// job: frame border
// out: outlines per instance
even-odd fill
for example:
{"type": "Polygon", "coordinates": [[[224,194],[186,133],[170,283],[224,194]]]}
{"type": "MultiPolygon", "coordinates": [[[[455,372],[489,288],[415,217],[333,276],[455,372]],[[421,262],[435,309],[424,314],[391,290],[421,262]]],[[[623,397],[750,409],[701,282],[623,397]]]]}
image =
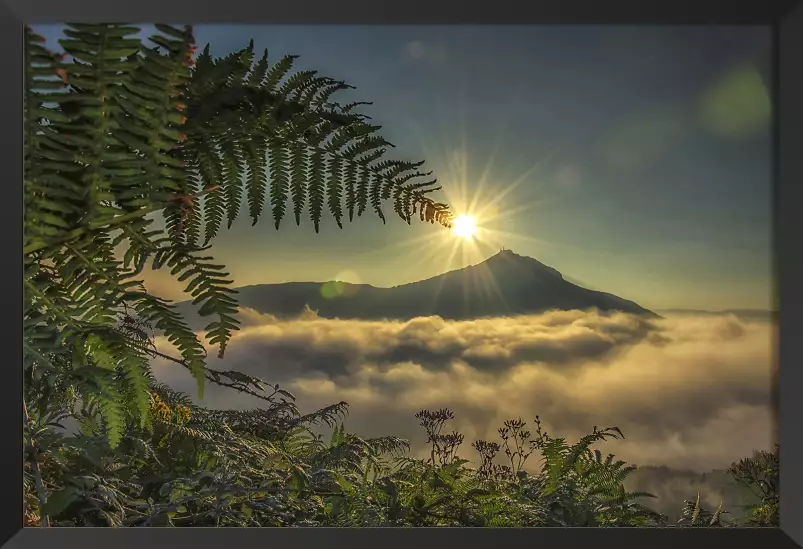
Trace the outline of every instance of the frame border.
{"type": "Polygon", "coordinates": [[[2,222],[2,249],[8,251],[10,266],[1,269],[3,283],[8,284],[5,291],[0,292],[0,307],[3,329],[0,333],[9,365],[3,384],[10,398],[0,398],[0,431],[7,433],[2,436],[4,451],[0,452],[0,486],[7,487],[15,486],[16,491],[3,490],[2,507],[7,509],[0,518],[0,543],[4,543],[21,528],[23,523],[22,484],[23,460],[22,443],[23,437],[22,392],[23,388],[22,363],[22,278],[16,278],[23,274],[22,235],[23,208],[22,185],[23,150],[22,143],[23,113],[22,109],[23,93],[23,29],[19,21],[5,5],[0,4],[0,69],[0,74],[6,75],[15,85],[7,86],[3,91],[6,97],[0,104],[0,153],[3,157],[3,181],[6,185],[6,199],[11,207],[0,218],[2,222]]]}
{"type": "Polygon", "coordinates": [[[154,14],[163,22],[195,23],[210,22],[240,22],[282,24],[446,24],[534,23],[592,24],[706,24],[739,25],[773,24],[799,4],[799,0],[766,0],[762,2],[745,0],[654,0],[648,3],[638,0],[566,0],[534,3],[524,6],[517,0],[496,0],[491,4],[478,0],[442,0],[435,2],[428,0],[406,0],[402,2],[386,3],[373,0],[358,0],[290,2],[272,2],[267,6],[245,0],[228,0],[224,3],[214,0],[173,1],[111,2],[104,0],[3,0],[21,20],[39,23],[58,23],[70,20],[86,22],[119,21],[150,21],[155,19],[146,14],[154,14]]]}
{"type": "Polygon", "coordinates": [[[799,284],[803,277],[803,264],[800,260],[800,242],[793,234],[803,234],[803,221],[798,210],[803,201],[803,111],[799,102],[803,95],[803,2],[799,4],[774,27],[775,53],[775,166],[774,170],[775,212],[774,246],[777,281],[776,292],[780,315],[778,355],[779,379],[779,404],[778,408],[781,445],[780,450],[782,485],[780,527],[799,544],[803,546],[803,469],[798,468],[803,462],[803,451],[799,427],[793,419],[796,414],[800,418],[803,411],[797,391],[803,384],[803,376],[799,365],[803,356],[803,339],[799,336],[803,317],[803,287],[799,284]]]}
{"type": "MultiPolygon", "coordinates": [[[[424,23],[653,24],[771,25],[773,30],[774,84],[774,242],[777,302],[780,308],[777,387],[783,485],[780,529],[691,529],[669,528],[619,529],[399,529],[390,535],[381,529],[273,529],[268,535],[255,529],[48,529],[22,528],[21,482],[22,460],[19,444],[22,432],[21,395],[21,294],[8,290],[0,294],[3,323],[11,326],[1,332],[6,352],[14,352],[2,391],[8,396],[0,399],[0,427],[18,440],[1,454],[2,473],[0,486],[18,488],[4,492],[0,539],[9,549],[54,544],[67,548],[109,544],[122,548],[143,546],[170,547],[179,543],[213,547],[231,543],[255,545],[269,540],[279,545],[310,547],[328,544],[369,543],[403,548],[415,544],[458,544],[466,548],[509,543],[585,544],[600,543],[633,546],[708,548],[712,545],[743,544],[790,548],[803,546],[803,468],[803,448],[794,416],[801,417],[801,400],[794,395],[801,383],[803,307],[803,264],[795,254],[800,251],[797,235],[803,234],[803,217],[797,212],[803,198],[803,110],[797,102],[803,95],[803,3],[799,0],[765,0],[761,3],[736,0],[664,0],[646,3],[639,0],[578,0],[522,5],[511,0],[496,0],[491,11],[477,0],[431,2],[423,0],[386,4],[373,0],[351,0],[261,4],[235,0],[217,3],[212,0],[142,0],[114,3],[103,0],[6,0],[0,7],[0,71],[12,83],[2,89],[11,96],[0,103],[0,150],[7,159],[3,164],[14,206],[1,217],[3,240],[18,274],[22,269],[22,187],[22,145],[19,131],[22,126],[22,22],[103,21],[178,21],[184,23],[221,22],[395,24],[424,23]]],[[[7,289],[20,282],[8,267],[1,271],[7,289]]]]}
{"type": "Polygon", "coordinates": [[[100,528],[68,528],[60,529],[26,528],[5,545],[3,549],[22,549],[45,547],[82,548],[87,546],[139,549],[143,547],[220,547],[231,546],[258,547],[268,543],[275,547],[384,547],[388,549],[408,549],[412,547],[455,547],[470,548],[507,547],[526,544],[537,547],[632,547],[660,549],[730,547],[770,547],[774,549],[793,549],[799,546],[779,528],[517,528],[505,529],[483,528],[273,528],[268,531],[258,528],[211,528],[138,528],[122,529],[100,528]]]}

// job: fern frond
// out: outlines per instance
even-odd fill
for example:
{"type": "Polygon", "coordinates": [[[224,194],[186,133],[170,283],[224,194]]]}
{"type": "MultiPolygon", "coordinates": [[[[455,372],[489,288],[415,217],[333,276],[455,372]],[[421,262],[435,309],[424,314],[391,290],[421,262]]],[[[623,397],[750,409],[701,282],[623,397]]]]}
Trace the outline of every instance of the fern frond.
{"type": "MultiPolygon", "coordinates": [[[[205,328],[207,341],[223,356],[233,332],[238,329],[237,305],[226,269],[202,253],[226,221],[229,228],[239,216],[244,196],[253,224],[262,216],[267,194],[277,230],[291,199],[297,224],[305,206],[317,231],[326,208],[341,228],[346,208],[350,222],[370,207],[384,220],[381,202],[394,198],[396,212],[409,223],[411,207],[420,209],[426,221],[449,225],[448,208],[428,198],[432,182],[417,183],[419,163],[385,159],[391,146],[356,108],[361,102],[342,107],[331,99],[350,85],[309,71],[292,72],[295,56],[286,56],[271,66],[266,53],[256,59],[253,45],[220,58],[212,58],[208,46],[196,59],[192,28],[161,25],[143,42],[136,27],[111,24],[69,24],[60,43],[73,60],[69,64],[43,46],[43,39],[26,29],[24,129],[25,148],[24,367],[58,372],[54,357],[68,353],[79,366],[82,390],[98,406],[112,444],[120,442],[123,418],[146,418],[150,374],[147,361],[154,349],[136,326],[118,326],[118,319],[129,311],[161,332],[174,345],[197,380],[201,396],[204,380],[225,374],[206,368],[206,350],[169,303],[148,294],[136,276],[148,265],[169,270],[191,296],[201,316],[215,318],[205,328]],[[164,229],[155,228],[154,216],[162,215],[164,229]]],[[[274,416],[285,414],[285,424],[333,423],[346,412],[344,403],[301,417],[287,400],[270,409],[274,416]]]]}
{"type": "Polygon", "coordinates": [[[291,70],[295,59],[299,56],[290,55],[286,55],[267,72],[264,83],[265,87],[271,92],[275,92],[279,83],[291,70]]]}
{"type": "Polygon", "coordinates": [[[270,141],[269,155],[270,157],[270,172],[272,183],[270,188],[275,228],[278,229],[281,222],[284,217],[286,209],[286,203],[288,198],[290,183],[288,154],[281,141],[275,140],[270,141]]]}
{"type": "MultiPolygon", "coordinates": [[[[323,209],[324,195],[325,162],[323,151],[317,150],[312,152],[310,160],[308,177],[309,211],[310,218],[313,222],[315,231],[318,232],[323,209]]],[[[330,182],[332,176],[330,171],[330,182]]],[[[327,191],[330,186],[327,185],[327,191]]],[[[341,221],[337,218],[338,223],[341,221]]]]}
{"type": "MultiPolygon", "coordinates": [[[[291,146],[290,196],[293,204],[293,210],[297,226],[300,225],[301,213],[306,204],[307,194],[308,159],[306,149],[302,142],[298,141],[294,141],[291,146]]],[[[322,183],[320,179],[317,181],[310,181],[310,187],[322,183]]],[[[313,192],[322,195],[322,188],[318,188],[313,192]]]]}
{"type": "Polygon", "coordinates": [[[249,208],[249,214],[252,220],[253,226],[257,223],[262,213],[266,192],[269,185],[265,151],[265,142],[255,140],[258,138],[252,138],[252,141],[247,144],[246,153],[246,161],[248,168],[248,178],[246,183],[249,208]]]}

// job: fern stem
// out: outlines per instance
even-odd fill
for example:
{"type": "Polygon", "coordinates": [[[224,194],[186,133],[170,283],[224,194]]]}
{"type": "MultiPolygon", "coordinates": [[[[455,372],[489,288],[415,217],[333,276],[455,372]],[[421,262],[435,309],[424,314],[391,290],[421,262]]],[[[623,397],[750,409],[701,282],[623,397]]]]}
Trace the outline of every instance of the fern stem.
{"type": "MultiPolygon", "coordinates": [[[[40,526],[45,528],[50,527],[50,520],[48,515],[44,513],[45,506],[47,502],[47,498],[45,489],[42,480],[38,457],[38,450],[33,439],[29,431],[27,438],[27,457],[31,464],[36,489],[39,501],[40,511],[40,526]]],[[[23,398],[23,421],[25,427],[30,428],[30,418],[27,409],[27,405],[23,398]]]]}
{"type": "MultiPolygon", "coordinates": [[[[273,403],[274,401],[271,397],[275,395],[277,391],[269,395],[261,394],[241,384],[233,383],[229,383],[221,380],[220,376],[230,377],[229,372],[207,368],[205,374],[205,378],[209,381],[219,386],[234,389],[268,402],[273,403]]],[[[191,368],[186,361],[158,351],[150,347],[140,346],[141,350],[153,356],[167,360],[189,369],[191,368]]]]}

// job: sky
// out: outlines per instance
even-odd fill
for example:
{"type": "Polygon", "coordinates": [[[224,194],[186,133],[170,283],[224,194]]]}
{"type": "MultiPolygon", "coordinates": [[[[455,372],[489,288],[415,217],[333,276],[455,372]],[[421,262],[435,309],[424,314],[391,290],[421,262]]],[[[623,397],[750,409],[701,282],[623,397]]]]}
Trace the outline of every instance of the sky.
{"type": "MultiPolygon", "coordinates": [[[[396,159],[425,160],[444,187],[443,196],[456,213],[476,213],[480,232],[473,242],[456,242],[453,234],[428,224],[407,224],[389,215],[388,225],[369,215],[339,230],[331,219],[324,220],[321,235],[304,219],[300,228],[286,220],[277,233],[268,217],[254,227],[245,216],[217,238],[213,252],[230,270],[237,285],[338,279],[386,287],[419,280],[486,259],[503,246],[557,268],[568,278],[656,309],[772,308],[769,63],[770,30],[763,27],[468,26],[282,26],[204,25],[194,28],[197,41],[219,56],[245,46],[252,37],[259,52],[266,47],[274,61],[285,54],[300,54],[297,65],[357,86],[340,99],[374,101],[365,110],[395,147],[396,159]]],[[[158,273],[147,277],[149,288],[170,297],[180,297],[178,285],[158,273]]],[[[56,25],[35,27],[53,45],[59,33],[56,25]]]]}

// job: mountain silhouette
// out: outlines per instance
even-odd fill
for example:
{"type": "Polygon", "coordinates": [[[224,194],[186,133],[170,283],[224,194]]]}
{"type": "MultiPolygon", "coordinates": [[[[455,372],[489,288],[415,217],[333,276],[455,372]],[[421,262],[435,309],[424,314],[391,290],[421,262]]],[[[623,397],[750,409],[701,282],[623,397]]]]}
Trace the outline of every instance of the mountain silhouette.
{"type": "MultiPolygon", "coordinates": [[[[608,293],[587,289],[567,281],[560,272],[532,258],[518,255],[509,250],[504,250],[479,264],[448,272],[425,280],[389,288],[341,282],[299,282],[255,285],[238,288],[238,299],[240,306],[281,317],[297,316],[308,307],[324,318],[359,319],[369,320],[386,319],[405,320],[422,316],[436,316],[455,320],[541,313],[550,310],[598,309],[605,312],[618,311],[654,318],[659,316],[633,302],[608,293]]],[[[190,302],[179,303],[179,310],[193,327],[205,325],[209,321],[201,321],[190,302]]]]}

